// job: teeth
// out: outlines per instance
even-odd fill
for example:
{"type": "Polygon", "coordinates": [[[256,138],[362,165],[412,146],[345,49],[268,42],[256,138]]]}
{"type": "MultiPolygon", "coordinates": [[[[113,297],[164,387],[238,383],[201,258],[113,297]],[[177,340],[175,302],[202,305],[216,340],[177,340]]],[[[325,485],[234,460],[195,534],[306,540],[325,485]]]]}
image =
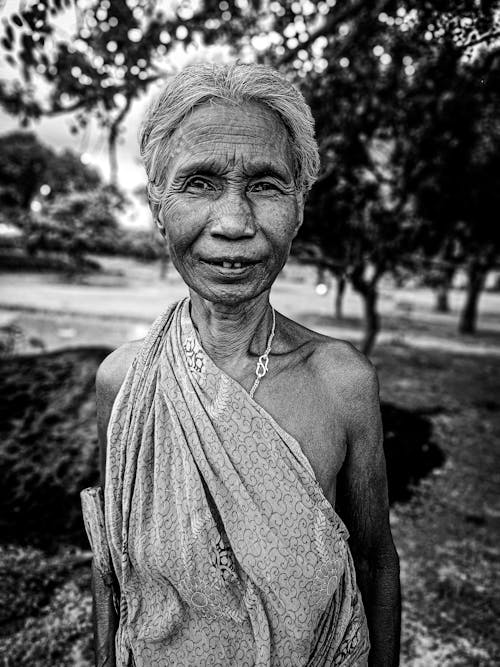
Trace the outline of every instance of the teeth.
{"type": "Polygon", "coordinates": [[[222,267],[225,268],[233,268],[238,269],[242,267],[242,266],[241,262],[235,262],[223,261],[222,263],[222,267]]]}

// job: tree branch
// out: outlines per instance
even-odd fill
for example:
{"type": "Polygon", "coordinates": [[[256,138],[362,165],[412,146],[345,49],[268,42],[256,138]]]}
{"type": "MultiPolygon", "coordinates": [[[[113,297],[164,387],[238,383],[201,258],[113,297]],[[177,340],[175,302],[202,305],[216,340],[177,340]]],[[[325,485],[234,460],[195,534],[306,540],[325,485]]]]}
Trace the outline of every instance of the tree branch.
{"type": "Polygon", "coordinates": [[[81,99],[72,104],[67,107],[53,107],[48,109],[44,109],[40,106],[40,115],[45,116],[54,116],[72,112],[77,110],[86,106],[91,102],[95,100],[99,99],[99,96],[94,96],[90,98],[81,99]]]}
{"type": "Polygon", "coordinates": [[[474,40],[472,40],[460,46],[464,50],[468,49],[468,48],[476,46],[484,42],[489,39],[494,39],[500,36],[500,30],[495,30],[484,33],[474,40]]]}
{"type": "MultiPolygon", "coordinates": [[[[343,10],[339,10],[339,13],[330,12],[321,26],[309,34],[309,39],[305,42],[301,42],[295,47],[287,50],[283,56],[277,62],[278,66],[289,63],[294,57],[299,50],[307,48],[308,45],[320,36],[331,34],[336,27],[341,23],[353,18],[356,14],[366,9],[367,3],[362,0],[358,0],[347,6],[344,2],[343,10]]],[[[380,0],[375,7],[369,11],[371,17],[377,16],[390,4],[392,4],[393,0],[380,0]]]]}

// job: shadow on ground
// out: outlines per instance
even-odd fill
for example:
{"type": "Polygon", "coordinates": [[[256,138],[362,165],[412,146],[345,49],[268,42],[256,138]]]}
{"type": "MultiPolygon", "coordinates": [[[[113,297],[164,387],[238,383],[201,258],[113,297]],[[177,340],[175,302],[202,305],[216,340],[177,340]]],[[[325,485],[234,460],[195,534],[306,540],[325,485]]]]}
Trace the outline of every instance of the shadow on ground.
{"type": "Polygon", "coordinates": [[[381,404],[384,433],[384,449],[386,458],[390,503],[408,501],[411,497],[413,491],[420,480],[428,475],[431,471],[444,463],[445,458],[441,449],[432,439],[432,424],[431,417],[442,412],[441,408],[410,410],[388,403],[381,404]]]}
{"type": "MultiPolygon", "coordinates": [[[[0,487],[0,503],[3,509],[0,527],[3,543],[29,544],[50,551],[65,543],[88,548],[81,521],[79,495],[81,489],[98,483],[98,448],[95,423],[94,382],[97,367],[110,350],[103,348],[81,348],[39,355],[4,358],[0,360],[0,475],[3,483],[0,487]]],[[[436,411],[412,411],[387,403],[382,405],[390,498],[391,502],[408,500],[417,482],[443,461],[443,454],[432,441],[432,424],[430,418],[436,411]]]]}
{"type": "MultiPolygon", "coordinates": [[[[458,329],[458,313],[444,316],[430,312],[427,317],[422,318],[421,313],[410,310],[405,312],[401,310],[383,314],[381,331],[402,334],[409,333],[411,328],[411,335],[431,335],[435,337],[441,337],[457,339],[465,343],[484,343],[494,345],[500,345],[500,329],[484,321],[481,322],[478,332],[473,335],[459,334],[458,329]]],[[[332,315],[308,311],[304,311],[297,314],[296,319],[311,329],[333,327],[350,331],[354,329],[362,331],[364,325],[362,317],[344,317],[340,319],[332,315]]]]}

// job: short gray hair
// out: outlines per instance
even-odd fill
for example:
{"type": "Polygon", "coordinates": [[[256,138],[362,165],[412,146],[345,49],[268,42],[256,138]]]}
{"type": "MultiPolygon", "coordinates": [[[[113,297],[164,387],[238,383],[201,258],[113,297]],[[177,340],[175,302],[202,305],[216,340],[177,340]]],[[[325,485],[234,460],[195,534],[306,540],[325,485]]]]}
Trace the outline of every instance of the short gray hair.
{"type": "Polygon", "coordinates": [[[161,204],[164,192],[166,159],[165,152],[167,142],[184,118],[196,107],[211,100],[221,100],[238,104],[249,102],[259,103],[269,108],[279,116],[289,134],[293,160],[294,182],[304,196],[310,189],[317,177],[319,169],[319,153],[314,131],[314,123],[310,109],[301,93],[279,72],[267,66],[254,64],[216,64],[206,63],[188,66],[170,79],[148,109],[143,120],[139,134],[140,152],[148,177],[148,197],[152,211],[157,211],[161,204]]]}

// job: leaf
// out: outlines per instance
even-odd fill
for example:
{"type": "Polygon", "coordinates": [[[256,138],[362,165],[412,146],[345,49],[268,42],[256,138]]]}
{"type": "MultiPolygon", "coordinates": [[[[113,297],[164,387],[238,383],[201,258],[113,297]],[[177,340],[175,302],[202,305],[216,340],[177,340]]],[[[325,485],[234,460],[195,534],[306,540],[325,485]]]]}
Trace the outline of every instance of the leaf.
{"type": "Polygon", "coordinates": [[[25,33],[24,32],[21,36],[21,43],[22,47],[26,53],[32,53],[34,43],[32,37],[29,35],[25,33]]]}
{"type": "Polygon", "coordinates": [[[32,11],[26,10],[28,11],[21,12],[21,15],[25,22],[26,22],[32,31],[34,28],[35,20],[34,15],[32,11]]]}

